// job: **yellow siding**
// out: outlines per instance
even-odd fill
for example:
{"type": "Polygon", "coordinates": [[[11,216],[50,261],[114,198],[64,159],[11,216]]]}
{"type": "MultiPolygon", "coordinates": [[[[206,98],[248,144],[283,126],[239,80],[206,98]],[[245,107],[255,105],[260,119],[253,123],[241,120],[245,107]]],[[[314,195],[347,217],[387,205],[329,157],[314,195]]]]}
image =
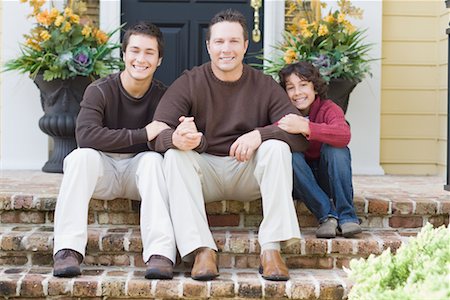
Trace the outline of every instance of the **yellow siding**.
{"type": "Polygon", "coordinates": [[[381,125],[381,154],[380,161],[386,173],[391,174],[442,174],[446,163],[447,61],[447,36],[444,32],[448,26],[448,14],[443,1],[383,0],[382,84],[381,125]]]}

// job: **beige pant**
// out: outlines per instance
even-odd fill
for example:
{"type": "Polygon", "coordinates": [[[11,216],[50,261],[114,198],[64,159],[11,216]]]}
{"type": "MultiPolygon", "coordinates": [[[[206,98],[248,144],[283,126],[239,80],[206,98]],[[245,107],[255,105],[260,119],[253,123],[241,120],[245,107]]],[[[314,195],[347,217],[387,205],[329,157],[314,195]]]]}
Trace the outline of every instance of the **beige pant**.
{"type": "Polygon", "coordinates": [[[87,226],[89,202],[92,197],[98,199],[109,200],[117,198],[141,199],[140,223],[143,248],[143,258],[145,262],[154,254],[163,255],[175,262],[176,254],[175,240],[170,216],[167,190],[162,168],[163,158],[160,154],[153,152],[145,152],[137,154],[119,154],[105,153],[87,148],[81,148],[73,151],[64,159],[64,174],[56,206],[54,228],[54,253],[61,249],[67,248],[75,250],[84,256],[87,239],[87,226]]]}
{"type": "Polygon", "coordinates": [[[252,159],[247,162],[238,162],[234,157],[220,157],[207,154],[200,154],[194,151],[183,151],[171,149],[164,155],[164,168],[168,189],[170,208],[177,245],[180,254],[183,258],[199,247],[207,247],[218,250],[208,225],[204,203],[221,200],[230,199],[241,201],[250,201],[262,198],[263,212],[263,219],[259,229],[259,241],[261,245],[271,242],[276,242],[294,239],[300,239],[300,231],[292,196],[292,186],[293,178],[291,162],[291,153],[289,147],[286,143],[276,140],[270,140],[263,142],[252,159]]]}

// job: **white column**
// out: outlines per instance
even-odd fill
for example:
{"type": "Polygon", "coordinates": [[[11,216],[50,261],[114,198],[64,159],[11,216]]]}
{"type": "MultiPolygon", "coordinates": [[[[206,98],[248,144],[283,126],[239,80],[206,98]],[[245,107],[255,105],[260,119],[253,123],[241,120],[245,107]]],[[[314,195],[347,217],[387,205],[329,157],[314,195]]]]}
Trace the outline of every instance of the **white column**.
{"type": "MultiPolygon", "coordinates": [[[[1,72],[0,77],[0,120],[0,169],[40,169],[48,158],[48,137],[38,128],[38,120],[44,114],[41,107],[39,91],[27,74],[20,75],[16,72],[1,72]]],[[[1,64],[10,59],[20,55],[19,44],[24,42],[23,34],[28,34],[33,22],[25,17],[31,12],[31,8],[26,4],[15,1],[3,1],[2,15],[0,19],[2,23],[3,35],[1,43],[2,51],[1,64]]]]}

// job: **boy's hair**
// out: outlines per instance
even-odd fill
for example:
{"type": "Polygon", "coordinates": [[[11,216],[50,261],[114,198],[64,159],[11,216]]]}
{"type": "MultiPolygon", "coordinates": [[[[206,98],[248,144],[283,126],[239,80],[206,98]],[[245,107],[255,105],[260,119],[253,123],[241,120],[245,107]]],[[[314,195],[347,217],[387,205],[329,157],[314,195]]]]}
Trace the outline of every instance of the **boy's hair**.
{"type": "Polygon", "coordinates": [[[210,40],[211,32],[211,28],[214,24],[222,22],[235,22],[240,24],[243,29],[243,33],[244,41],[248,41],[248,31],[246,19],[243,14],[238,11],[232,9],[228,9],[219,12],[211,19],[206,34],[206,40],[208,41],[210,40]]]}
{"type": "Polygon", "coordinates": [[[155,37],[158,43],[158,47],[159,57],[162,58],[164,54],[164,41],[163,36],[159,28],[155,25],[146,21],[142,21],[138,23],[127,29],[123,37],[122,46],[122,52],[126,52],[126,49],[128,45],[129,41],[131,35],[142,35],[146,36],[155,37]]]}
{"type": "Polygon", "coordinates": [[[305,61],[294,63],[286,66],[279,71],[280,85],[286,90],[286,79],[292,74],[297,75],[300,79],[308,81],[313,83],[314,89],[318,95],[322,99],[327,99],[327,94],[328,86],[324,79],[321,76],[318,69],[310,63],[305,61]]]}

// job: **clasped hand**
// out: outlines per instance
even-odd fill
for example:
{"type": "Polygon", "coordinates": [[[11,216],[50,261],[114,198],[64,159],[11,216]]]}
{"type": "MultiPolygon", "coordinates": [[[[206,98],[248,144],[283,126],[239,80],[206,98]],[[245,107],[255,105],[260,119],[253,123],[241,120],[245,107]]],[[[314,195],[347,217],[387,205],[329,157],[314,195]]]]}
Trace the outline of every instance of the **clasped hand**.
{"type": "Polygon", "coordinates": [[[177,127],[172,135],[172,142],[175,147],[181,150],[192,150],[199,146],[201,142],[202,133],[198,131],[194,121],[194,117],[189,117],[181,116],[179,119],[180,123],[177,127]]]}
{"type": "Polygon", "coordinates": [[[302,134],[306,136],[308,136],[310,133],[309,123],[309,119],[295,114],[289,114],[281,118],[278,122],[278,127],[287,132],[293,134],[302,134]]]}

